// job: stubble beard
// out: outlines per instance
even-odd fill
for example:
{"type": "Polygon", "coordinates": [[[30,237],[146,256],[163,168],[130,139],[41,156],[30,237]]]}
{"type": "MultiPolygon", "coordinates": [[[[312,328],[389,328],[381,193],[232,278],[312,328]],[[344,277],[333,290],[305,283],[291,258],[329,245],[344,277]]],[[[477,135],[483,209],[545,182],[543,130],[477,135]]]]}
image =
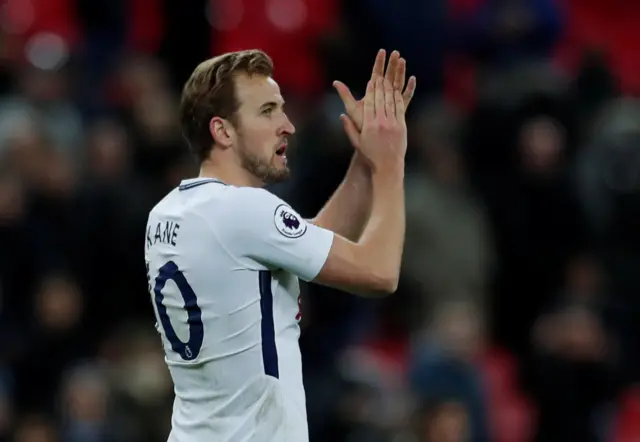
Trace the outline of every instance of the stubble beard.
{"type": "Polygon", "coordinates": [[[289,166],[279,167],[273,161],[278,158],[274,155],[268,160],[261,158],[249,150],[243,142],[239,151],[239,155],[242,167],[250,173],[268,185],[275,184],[285,181],[290,177],[290,171],[288,167],[289,166]]]}

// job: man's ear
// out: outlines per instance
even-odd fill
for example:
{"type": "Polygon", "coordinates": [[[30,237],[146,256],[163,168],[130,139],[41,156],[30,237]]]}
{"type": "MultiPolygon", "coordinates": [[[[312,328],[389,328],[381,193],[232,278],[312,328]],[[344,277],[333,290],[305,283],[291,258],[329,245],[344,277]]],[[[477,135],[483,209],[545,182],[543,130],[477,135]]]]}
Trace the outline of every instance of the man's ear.
{"type": "Polygon", "coordinates": [[[209,123],[209,129],[215,144],[224,148],[228,148],[232,146],[233,142],[234,129],[228,120],[216,116],[211,119],[209,123]]]}

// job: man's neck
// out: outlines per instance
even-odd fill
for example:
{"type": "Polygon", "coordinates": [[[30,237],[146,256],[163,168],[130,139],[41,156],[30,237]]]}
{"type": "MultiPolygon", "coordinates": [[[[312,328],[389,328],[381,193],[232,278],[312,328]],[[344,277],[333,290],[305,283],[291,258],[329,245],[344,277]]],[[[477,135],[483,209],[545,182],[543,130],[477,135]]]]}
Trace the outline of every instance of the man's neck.
{"type": "Polygon", "coordinates": [[[225,183],[226,184],[238,187],[263,187],[264,183],[244,169],[234,164],[232,165],[236,167],[223,166],[207,159],[201,166],[199,176],[203,178],[215,178],[225,183]]]}

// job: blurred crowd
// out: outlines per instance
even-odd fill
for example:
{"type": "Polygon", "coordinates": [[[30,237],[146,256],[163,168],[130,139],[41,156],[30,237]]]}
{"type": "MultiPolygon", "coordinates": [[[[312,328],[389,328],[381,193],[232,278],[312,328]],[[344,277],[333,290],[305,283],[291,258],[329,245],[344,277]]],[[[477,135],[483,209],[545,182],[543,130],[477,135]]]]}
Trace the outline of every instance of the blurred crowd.
{"type": "Polygon", "coordinates": [[[148,210],[182,179],[198,173],[180,135],[176,114],[181,85],[198,62],[220,52],[257,47],[271,54],[297,134],[292,155],[293,179],[271,189],[309,218],[317,212],[343,178],[352,152],[338,119],[342,106],[330,82],[339,78],[361,95],[378,48],[399,49],[418,80],[418,94],[410,109],[407,173],[407,235],[401,285],[397,295],[381,300],[367,300],[313,285],[304,285],[302,350],[311,442],[632,442],[640,440],[640,195],[640,4],[619,0],[188,0],[1,0],[0,17],[0,442],[161,442],[168,434],[173,395],[146,289],[142,244],[148,210]]]}

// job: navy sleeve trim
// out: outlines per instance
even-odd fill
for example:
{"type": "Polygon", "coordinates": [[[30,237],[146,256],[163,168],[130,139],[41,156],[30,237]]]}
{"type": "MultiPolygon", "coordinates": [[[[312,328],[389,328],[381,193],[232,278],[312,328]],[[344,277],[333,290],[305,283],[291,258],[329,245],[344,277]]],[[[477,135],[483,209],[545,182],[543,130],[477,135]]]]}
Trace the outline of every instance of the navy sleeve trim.
{"type": "Polygon", "coordinates": [[[203,185],[213,183],[221,184],[226,186],[227,185],[223,182],[216,179],[206,179],[204,180],[192,182],[186,184],[182,184],[179,186],[179,190],[182,191],[188,190],[203,185]]]}

